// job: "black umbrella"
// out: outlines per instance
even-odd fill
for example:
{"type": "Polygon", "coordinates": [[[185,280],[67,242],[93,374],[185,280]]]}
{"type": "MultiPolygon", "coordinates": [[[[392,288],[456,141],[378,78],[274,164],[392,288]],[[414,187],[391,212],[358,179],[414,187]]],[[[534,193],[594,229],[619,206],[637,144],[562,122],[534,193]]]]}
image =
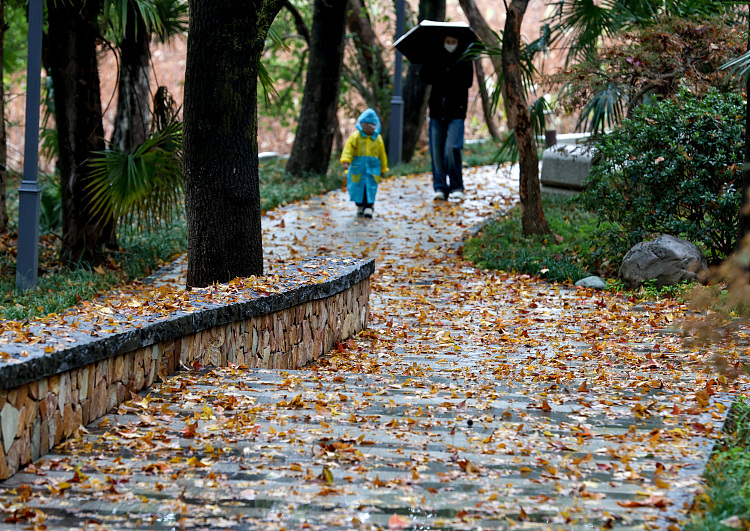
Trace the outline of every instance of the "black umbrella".
{"type": "Polygon", "coordinates": [[[472,28],[464,23],[456,22],[443,22],[423,20],[393,44],[410,62],[419,64],[429,62],[440,56],[444,44],[444,40],[448,35],[458,39],[458,46],[455,53],[461,54],[473,43],[478,39],[472,28]]]}

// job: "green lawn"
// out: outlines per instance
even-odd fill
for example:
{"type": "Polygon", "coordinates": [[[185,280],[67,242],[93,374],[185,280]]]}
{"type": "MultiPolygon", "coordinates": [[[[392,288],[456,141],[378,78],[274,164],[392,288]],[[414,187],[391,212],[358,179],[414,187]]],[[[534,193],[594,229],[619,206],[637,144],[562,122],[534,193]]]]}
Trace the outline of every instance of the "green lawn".
{"type": "Polygon", "coordinates": [[[570,197],[558,195],[543,196],[544,212],[552,233],[542,236],[523,236],[522,231],[520,205],[513,208],[504,216],[488,223],[482,231],[464,246],[464,256],[482,268],[493,269],[514,273],[524,273],[557,282],[574,282],[592,274],[599,274],[601,264],[597,264],[591,244],[593,233],[596,227],[596,218],[577,207],[570,197]]]}

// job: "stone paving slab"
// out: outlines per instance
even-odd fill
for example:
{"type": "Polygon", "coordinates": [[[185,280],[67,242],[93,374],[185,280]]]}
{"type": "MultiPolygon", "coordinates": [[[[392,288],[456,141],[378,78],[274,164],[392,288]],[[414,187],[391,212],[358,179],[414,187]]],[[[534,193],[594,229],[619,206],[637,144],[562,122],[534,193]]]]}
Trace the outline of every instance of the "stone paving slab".
{"type": "MultiPolygon", "coordinates": [[[[677,446],[648,447],[654,455],[637,463],[637,454],[623,460],[623,452],[643,452],[635,440],[640,433],[680,426],[670,415],[646,419],[623,415],[614,422],[601,413],[586,418],[586,438],[559,429],[563,411],[552,414],[529,407],[531,399],[498,385],[493,390],[498,398],[471,400],[453,398],[452,380],[354,375],[321,377],[315,373],[295,372],[292,386],[283,374],[255,370],[241,375],[223,374],[221,394],[210,383],[216,381],[216,372],[191,381],[190,393],[197,400],[184,402],[173,418],[143,421],[136,413],[111,415],[88,435],[65,446],[67,453],[48,456],[30,472],[18,474],[3,485],[6,490],[28,485],[52,490],[78,473],[83,479],[66,494],[51,496],[40,506],[51,523],[81,514],[108,527],[120,512],[148,522],[176,498],[184,505],[182,512],[211,529],[218,517],[203,507],[207,498],[220,509],[221,518],[239,518],[237,524],[249,529],[265,528],[269,511],[279,511],[287,524],[325,525],[330,529],[350,529],[351,521],[339,523],[328,507],[366,506],[358,511],[361,522],[384,526],[392,514],[408,514],[415,524],[435,529],[504,528],[507,519],[524,521],[530,529],[559,524],[570,530],[611,524],[622,530],[650,521],[655,513],[618,506],[641,492],[656,492],[658,481],[677,481],[685,465],[677,446]],[[248,419],[249,406],[215,413],[232,396],[255,405],[276,404],[276,408],[259,408],[273,420],[248,419]],[[248,437],[225,437],[221,427],[244,419],[249,425],[248,437]],[[74,500],[80,495],[86,500],[86,488],[108,492],[110,500],[90,499],[81,505],[74,500]],[[167,484],[150,473],[167,469],[173,475],[167,484]],[[188,424],[197,425],[191,438],[178,437],[188,424]],[[284,407],[294,396],[301,396],[300,409],[284,407]],[[170,444],[161,446],[148,433],[170,438],[170,444]],[[339,407],[325,411],[315,408],[321,400],[339,407]],[[331,471],[332,483],[320,478],[324,467],[331,471]],[[526,514],[535,514],[536,522],[520,517],[522,507],[526,514]],[[535,431],[524,436],[522,429],[533,422],[535,431]],[[618,438],[634,439],[631,451],[618,438]],[[416,500],[421,510],[414,512],[409,508],[416,500]]],[[[170,398],[153,392],[146,401],[119,408],[165,413],[160,404],[170,398]]],[[[689,442],[711,446],[711,439],[689,442]]],[[[680,492],[664,492],[665,500],[680,492]]]]}
{"type": "MultiPolygon", "coordinates": [[[[356,218],[344,192],[334,192],[269,213],[264,219],[264,244],[269,272],[312,254],[375,257],[371,329],[329,354],[328,360],[309,370],[279,371],[228,369],[179,374],[125,405],[1,486],[0,501],[9,520],[2,529],[20,529],[44,520],[52,528],[159,529],[565,529],[679,529],[737,388],[714,387],[705,368],[708,354],[682,341],[670,307],[644,303],[635,308],[614,297],[498,272],[476,270],[456,256],[464,237],[485,219],[517,201],[511,169],[482,168],[467,172],[467,201],[433,203],[428,176],[386,180],[381,184],[373,220],[356,218]]],[[[182,283],[185,267],[178,262],[158,282],[182,283]]]]}

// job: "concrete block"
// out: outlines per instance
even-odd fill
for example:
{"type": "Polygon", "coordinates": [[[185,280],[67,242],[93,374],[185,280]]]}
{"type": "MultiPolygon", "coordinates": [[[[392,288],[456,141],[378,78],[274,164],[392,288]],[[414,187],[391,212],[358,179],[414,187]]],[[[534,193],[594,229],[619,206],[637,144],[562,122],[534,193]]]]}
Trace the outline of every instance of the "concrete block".
{"type": "Polygon", "coordinates": [[[584,189],[584,182],[590,170],[594,153],[593,149],[588,146],[557,144],[544,150],[542,162],[541,183],[546,186],[566,188],[580,190],[584,189]]]}

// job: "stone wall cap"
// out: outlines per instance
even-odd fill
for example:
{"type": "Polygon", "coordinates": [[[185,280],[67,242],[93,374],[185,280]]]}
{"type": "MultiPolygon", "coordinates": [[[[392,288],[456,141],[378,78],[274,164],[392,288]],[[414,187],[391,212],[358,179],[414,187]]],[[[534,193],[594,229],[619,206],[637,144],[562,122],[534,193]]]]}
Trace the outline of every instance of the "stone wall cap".
{"type": "Polygon", "coordinates": [[[238,278],[229,283],[188,291],[181,287],[167,284],[139,283],[138,288],[117,290],[90,301],[86,301],[62,314],[26,321],[0,321],[0,389],[7,389],[164,341],[168,341],[207,329],[277,311],[337,294],[370,277],[376,268],[374,259],[314,257],[288,264],[276,273],[262,277],[238,278]]]}

